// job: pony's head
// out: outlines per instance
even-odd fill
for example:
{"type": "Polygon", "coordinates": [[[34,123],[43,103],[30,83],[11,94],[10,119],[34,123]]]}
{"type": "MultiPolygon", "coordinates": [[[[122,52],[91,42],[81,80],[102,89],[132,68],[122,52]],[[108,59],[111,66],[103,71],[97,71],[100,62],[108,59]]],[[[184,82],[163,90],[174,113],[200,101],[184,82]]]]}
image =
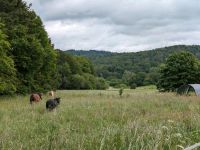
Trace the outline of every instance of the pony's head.
{"type": "Polygon", "coordinates": [[[39,96],[42,101],[42,93],[37,93],[39,96]]]}
{"type": "Polygon", "coordinates": [[[60,97],[58,97],[53,100],[56,101],[58,105],[59,103],[60,105],[60,97]]]}

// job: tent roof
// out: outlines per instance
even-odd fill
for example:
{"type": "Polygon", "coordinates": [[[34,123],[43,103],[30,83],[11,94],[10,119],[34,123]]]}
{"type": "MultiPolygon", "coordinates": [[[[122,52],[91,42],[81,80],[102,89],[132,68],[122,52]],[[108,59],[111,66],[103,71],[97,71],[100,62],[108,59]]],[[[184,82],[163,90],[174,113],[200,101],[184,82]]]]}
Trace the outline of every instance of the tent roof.
{"type": "Polygon", "coordinates": [[[191,85],[194,89],[197,96],[200,96],[200,84],[189,84],[190,87],[191,85]]]}
{"type": "Polygon", "coordinates": [[[190,88],[194,89],[195,94],[198,96],[200,96],[200,84],[185,84],[187,85],[183,85],[178,88],[177,93],[183,95],[181,94],[186,94],[187,96],[188,93],[190,88]]]}

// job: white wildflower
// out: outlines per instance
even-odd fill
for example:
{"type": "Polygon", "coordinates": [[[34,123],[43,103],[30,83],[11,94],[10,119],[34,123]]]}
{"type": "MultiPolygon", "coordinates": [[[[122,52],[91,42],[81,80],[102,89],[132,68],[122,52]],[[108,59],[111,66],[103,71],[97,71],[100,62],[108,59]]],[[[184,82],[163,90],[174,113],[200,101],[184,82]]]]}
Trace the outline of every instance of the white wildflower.
{"type": "Polygon", "coordinates": [[[178,138],[182,138],[182,134],[181,133],[177,133],[173,135],[178,138]]]}
{"type": "Polygon", "coordinates": [[[168,120],[168,123],[174,123],[174,121],[172,120],[168,120]]]}

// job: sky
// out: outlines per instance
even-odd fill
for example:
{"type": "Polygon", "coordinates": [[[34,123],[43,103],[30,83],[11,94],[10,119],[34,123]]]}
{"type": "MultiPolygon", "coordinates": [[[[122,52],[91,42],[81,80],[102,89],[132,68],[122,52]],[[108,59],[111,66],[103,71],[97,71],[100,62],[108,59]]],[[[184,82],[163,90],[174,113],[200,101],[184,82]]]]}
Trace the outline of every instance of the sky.
{"type": "Polygon", "coordinates": [[[82,50],[104,50],[116,52],[133,52],[152,49],[162,47],[181,44],[190,45],[200,45],[200,0],[25,0],[28,4],[32,3],[32,8],[41,18],[48,34],[56,48],[63,50],[73,49],[82,50]]]}

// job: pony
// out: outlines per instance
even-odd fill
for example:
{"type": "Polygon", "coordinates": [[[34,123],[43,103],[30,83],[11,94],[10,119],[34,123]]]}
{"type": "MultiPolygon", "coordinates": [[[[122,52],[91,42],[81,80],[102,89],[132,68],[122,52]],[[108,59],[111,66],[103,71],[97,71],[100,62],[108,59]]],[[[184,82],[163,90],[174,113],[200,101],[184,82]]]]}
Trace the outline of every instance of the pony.
{"type": "Polygon", "coordinates": [[[57,98],[51,99],[49,99],[46,103],[46,109],[50,111],[51,111],[57,107],[60,103],[60,97],[57,98]]]}
{"type": "Polygon", "coordinates": [[[49,91],[49,96],[52,96],[54,99],[55,94],[53,90],[51,91],[49,91]]]}
{"type": "Polygon", "coordinates": [[[38,101],[42,100],[42,93],[32,93],[30,97],[30,104],[33,104],[33,102],[40,102],[38,101]]]}

